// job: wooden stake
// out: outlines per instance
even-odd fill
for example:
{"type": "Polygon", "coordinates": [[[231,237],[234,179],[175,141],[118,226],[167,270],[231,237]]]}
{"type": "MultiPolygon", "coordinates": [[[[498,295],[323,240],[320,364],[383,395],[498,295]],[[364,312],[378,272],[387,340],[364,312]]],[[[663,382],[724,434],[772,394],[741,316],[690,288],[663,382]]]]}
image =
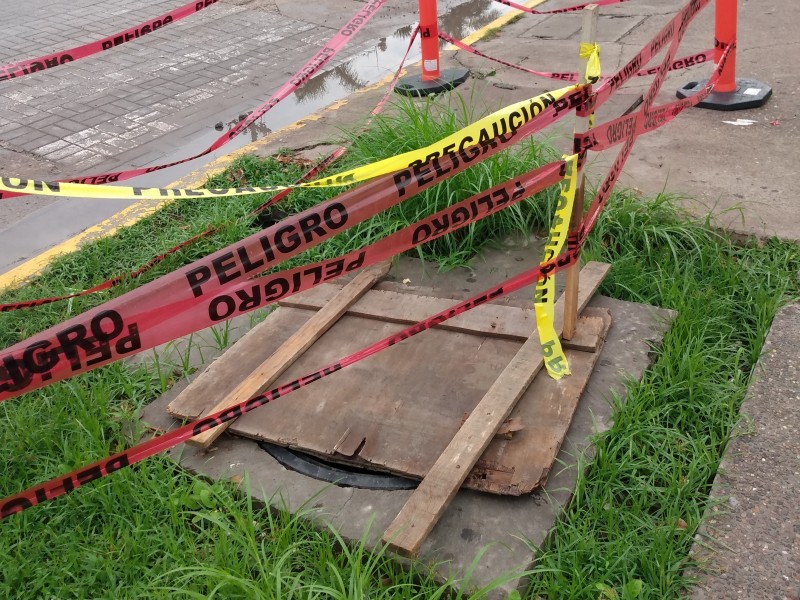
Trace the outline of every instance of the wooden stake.
{"type": "MultiPolygon", "coordinates": [[[[384,534],[383,539],[391,549],[403,555],[415,555],[423,542],[435,525],[497,432],[544,363],[538,332],[535,330],[468,417],[445,450],[440,456],[384,534]]],[[[579,291],[579,303],[581,309],[587,305],[610,268],[609,264],[592,262],[584,267],[583,287],[579,291]]],[[[562,327],[560,314],[556,312],[555,325],[557,331],[562,327]]],[[[555,304],[560,309],[563,302],[563,296],[555,304]]]]}
{"type": "MultiPolygon", "coordinates": [[[[564,293],[564,316],[563,339],[570,340],[574,335],[578,317],[577,300],[579,282],[580,264],[574,264],[566,269],[566,285],[564,293]]],[[[583,219],[585,184],[583,165],[580,160],[576,182],[576,192],[570,224],[570,235],[579,230],[583,219]]],[[[592,4],[585,7],[583,11],[583,23],[581,43],[596,44],[599,5],[592,4]]],[[[575,133],[582,133],[590,128],[589,117],[576,116],[575,133]]],[[[579,58],[579,81],[586,84],[586,69],[588,58],[579,58]]]]}
{"type": "MultiPolygon", "coordinates": [[[[240,403],[265,390],[335,323],[353,303],[371,288],[391,267],[391,261],[385,261],[363,270],[335,296],[332,300],[316,313],[296,332],[232,391],[204,414],[210,414],[240,403]]],[[[206,448],[235,420],[231,420],[192,438],[188,443],[206,448]]]]}

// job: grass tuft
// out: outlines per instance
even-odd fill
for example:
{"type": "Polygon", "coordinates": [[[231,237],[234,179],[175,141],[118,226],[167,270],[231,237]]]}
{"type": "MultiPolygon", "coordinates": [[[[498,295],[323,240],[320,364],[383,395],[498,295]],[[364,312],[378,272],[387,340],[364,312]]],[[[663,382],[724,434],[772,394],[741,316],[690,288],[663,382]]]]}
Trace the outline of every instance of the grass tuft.
{"type": "MultiPolygon", "coordinates": [[[[671,308],[678,314],[642,381],[628,383],[625,403],[615,398],[613,428],[595,439],[595,457],[581,465],[576,494],[531,571],[528,598],[678,598],[688,583],[683,575],[691,542],[707,502],[708,491],[772,319],[780,305],[798,296],[799,246],[770,239],[762,245],[736,245],[703,222],[684,216],[668,195],[644,200],[622,190],[614,194],[590,239],[583,258],[613,262],[614,266],[601,291],[613,297],[671,308]]],[[[0,523],[0,546],[7,552],[0,568],[0,597],[373,598],[462,598],[452,580],[437,585],[418,564],[406,571],[383,551],[369,552],[365,538],[349,546],[333,528],[312,526],[305,516],[254,506],[246,483],[207,482],[178,470],[173,462],[161,456],[0,523]]],[[[143,365],[115,364],[0,404],[0,494],[9,494],[130,445],[140,411],[182,371],[147,370],[143,365]]],[[[260,229],[265,221],[246,216],[264,197],[204,201],[180,200],[133,226],[61,258],[27,286],[3,294],[0,301],[9,302],[72,292],[139,266],[154,255],[211,225],[224,225],[219,233],[181,251],[138,280],[87,298],[0,315],[0,344],[7,346],[260,229]]],[[[557,157],[547,145],[528,141],[469,170],[290,261],[283,268],[357,249],[429,213],[557,157]]],[[[380,118],[364,135],[351,135],[352,149],[334,172],[429,144],[475,119],[468,103],[398,99],[393,113],[380,118]]],[[[425,247],[418,253],[447,267],[461,265],[487,245],[512,235],[546,227],[553,215],[555,189],[425,247]]],[[[242,157],[209,184],[217,186],[293,182],[303,167],[284,155],[268,159],[242,157]]],[[[279,206],[286,214],[299,211],[337,193],[333,190],[299,190],[279,206]]],[[[213,340],[218,347],[227,344],[227,329],[219,328],[213,340]]],[[[501,580],[474,594],[485,594],[501,580]]]]}

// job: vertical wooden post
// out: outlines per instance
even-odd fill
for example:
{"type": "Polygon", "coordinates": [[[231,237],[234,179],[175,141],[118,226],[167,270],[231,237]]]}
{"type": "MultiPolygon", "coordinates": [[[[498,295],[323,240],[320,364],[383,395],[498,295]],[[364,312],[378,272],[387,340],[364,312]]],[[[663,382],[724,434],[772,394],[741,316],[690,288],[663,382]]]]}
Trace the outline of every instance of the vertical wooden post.
{"type": "MultiPolygon", "coordinates": [[[[564,313],[562,337],[567,340],[572,339],[575,333],[578,315],[578,296],[580,265],[574,264],[566,269],[566,283],[564,293],[564,313]]],[[[583,217],[584,205],[585,183],[583,167],[583,161],[579,160],[576,184],[576,196],[574,201],[569,230],[571,234],[579,231],[583,217]]],[[[596,41],[599,6],[594,3],[584,7],[581,43],[594,45],[596,41]]],[[[590,120],[588,115],[582,117],[576,115],[575,133],[582,133],[590,128],[590,120]]],[[[586,68],[589,58],[580,58],[578,71],[580,83],[587,83],[586,74],[586,68]]]]}

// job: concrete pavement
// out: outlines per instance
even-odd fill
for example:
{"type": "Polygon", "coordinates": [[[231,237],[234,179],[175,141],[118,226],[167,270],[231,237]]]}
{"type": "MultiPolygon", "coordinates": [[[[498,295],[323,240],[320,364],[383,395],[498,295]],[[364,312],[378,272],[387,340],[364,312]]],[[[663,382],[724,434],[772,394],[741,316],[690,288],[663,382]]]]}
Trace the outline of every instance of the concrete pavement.
{"type": "Polygon", "coordinates": [[[711,491],[712,503],[692,553],[703,567],[693,573],[700,580],[693,596],[696,600],[712,600],[773,598],[784,600],[798,600],[800,596],[800,527],[797,516],[797,499],[800,494],[800,304],[792,304],[779,311],[768,336],[747,395],[741,408],[742,418],[732,436],[711,491]]]}
{"type": "MultiPolygon", "coordinates": [[[[202,11],[120,47],[53,69],[0,83],[0,174],[48,179],[79,176],[175,161],[203,150],[221,134],[214,125],[229,129],[243,114],[264,102],[364,5],[354,0],[325,0],[310,11],[303,4],[286,0],[220,0],[202,11]]],[[[208,158],[219,156],[293,122],[380,79],[395,68],[405,48],[417,13],[414,0],[395,0],[386,4],[358,36],[326,67],[325,72],[274,108],[247,132],[208,158]]],[[[132,0],[122,4],[108,0],[81,0],[77,2],[34,0],[5,7],[0,64],[26,59],[100,39],[181,6],[186,0],[132,0]]],[[[129,202],[27,197],[0,201],[0,274],[124,209],[129,202]]],[[[450,0],[441,3],[442,16],[462,35],[496,18],[506,8],[487,0],[450,0]]],[[[135,179],[138,185],[167,185],[208,161],[200,160],[135,179]]]]}

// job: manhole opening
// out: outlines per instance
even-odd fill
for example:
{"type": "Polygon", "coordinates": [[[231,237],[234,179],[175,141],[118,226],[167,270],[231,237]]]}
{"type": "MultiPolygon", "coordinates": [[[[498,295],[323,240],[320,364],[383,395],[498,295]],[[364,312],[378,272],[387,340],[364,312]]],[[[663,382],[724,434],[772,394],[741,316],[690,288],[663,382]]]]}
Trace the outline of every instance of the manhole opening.
{"type": "Polygon", "coordinates": [[[418,481],[395,475],[366,469],[354,466],[331,463],[315,456],[266,442],[259,442],[260,447],[286,468],[312,478],[334,484],[341,487],[350,487],[362,489],[383,490],[401,490],[414,489],[419,485],[418,481]]]}

